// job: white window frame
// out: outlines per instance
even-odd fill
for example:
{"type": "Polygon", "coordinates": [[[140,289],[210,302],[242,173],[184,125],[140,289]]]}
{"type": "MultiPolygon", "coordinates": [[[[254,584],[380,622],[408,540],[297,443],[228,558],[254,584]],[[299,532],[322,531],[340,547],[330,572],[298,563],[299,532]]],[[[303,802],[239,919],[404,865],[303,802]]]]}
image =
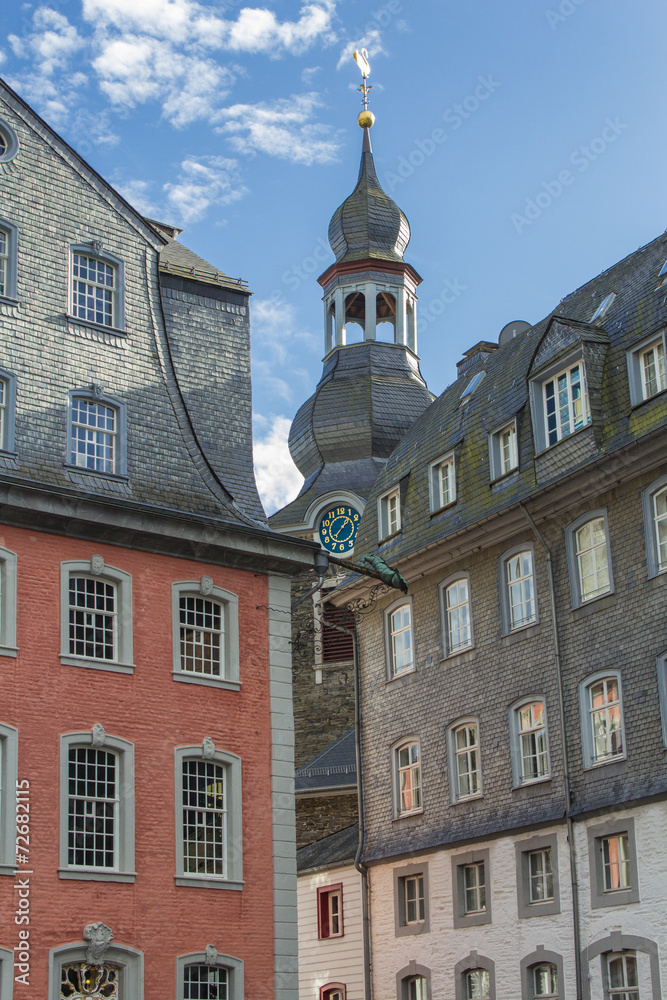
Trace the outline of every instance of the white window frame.
{"type": "Polygon", "coordinates": [[[377,500],[378,534],[378,540],[382,541],[392,537],[400,532],[402,527],[400,490],[399,486],[394,486],[377,500]]]}
{"type": "Polygon", "coordinates": [[[631,349],[627,354],[627,363],[631,405],[635,407],[661,394],[667,387],[667,349],[665,329],[653,333],[631,349]],[[658,376],[658,385],[655,391],[649,393],[647,389],[643,359],[651,348],[659,348],[662,355],[662,377],[658,376]]]}
{"type": "Polygon", "coordinates": [[[608,1000],[640,1000],[638,966],[635,953],[625,951],[616,953],[607,953],[605,965],[606,980],[605,987],[608,1000]],[[620,962],[624,983],[618,987],[613,987],[611,983],[611,962],[620,962]],[[635,985],[628,984],[628,962],[632,962],[634,970],[635,985]]]}
{"type": "MultiPolygon", "coordinates": [[[[69,251],[68,306],[68,317],[75,323],[114,333],[123,333],[125,329],[125,298],[124,287],[125,281],[123,260],[106,251],[98,241],[71,245],[69,251]],[[111,324],[75,314],[75,309],[79,307],[75,303],[74,282],[81,280],[75,274],[75,255],[95,260],[112,269],[114,282],[111,293],[111,324]]],[[[107,287],[96,282],[91,283],[86,280],[80,282],[92,288],[107,287]]]]}
{"type": "Polygon", "coordinates": [[[14,876],[16,865],[16,847],[18,760],[18,730],[14,727],[0,722],[0,875],[14,876]]]}
{"type": "Polygon", "coordinates": [[[588,845],[590,877],[591,909],[621,906],[640,902],[640,892],[634,818],[630,816],[616,818],[601,824],[589,825],[586,830],[588,845]],[[604,850],[604,844],[621,835],[625,836],[627,843],[627,866],[628,884],[615,888],[609,888],[606,878],[604,850]]]}
{"type": "Polygon", "coordinates": [[[546,705],[544,696],[538,694],[531,696],[525,696],[510,707],[509,716],[512,756],[513,784],[515,788],[550,780],[551,774],[547,718],[546,705]],[[543,772],[535,776],[526,776],[524,762],[525,758],[523,737],[543,733],[544,750],[537,753],[538,757],[544,754],[546,766],[543,772]],[[522,714],[524,710],[538,704],[542,704],[543,720],[542,725],[534,725],[526,729],[522,729],[522,714]]]}
{"type": "Polygon", "coordinates": [[[18,230],[16,226],[4,218],[0,218],[0,231],[5,235],[5,252],[0,254],[0,269],[4,277],[4,292],[2,288],[2,279],[0,274],[0,300],[17,301],[18,257],[18,230]]]}
{"type": "Polygon", "coordinates": [[[566,527],[566,544],[571,590],[571,605],[573,609],[593,602],[614,593],[614,585],[609,528],[606,508],[600,508],[583,514],[566,527]],[[604,547],[606,562],[606,569],[608,580],[607,586],[588,595],[584,594],[581,557],[584,552],[591,552],[596,575],[598,571],[598,551],[604,547]],[[603,521],[604,541],[588,549],[580,548],[579,533],[589,525],[597,521],[603,521]]]}
{"type": "Polygon", "coordinates": [[[67,450],[64,464],[70,469],[82,474],[115,479],[127,477],[127,405],[119,398],[104,393],[99,386],[89,386],[84,388],[72,390],[68,393],[67,428],[67,450]],[[111,463],[112,469],[101,469],[79,464],[72,457],[78,455],[74,433],[75,427],[82,427],[87,430],[90,426],[89,433],[103,435],[112,439],[113,458],[111,463]],[[81,424],[75,421],[75,405],[80,400],[89,405],[98,405],[114,411],[114,431],[96,428],[92,425],[81,424]]]}
{"type": "Polygon", "coordinates": [[[538,454],[554,446],[591,424],[590,403],[585,366],[582,353],[578,350],[532,378],[530,384],[530,394],[535,450],[538,454]],[[549,415],[547,409],[547,388],[550,383],[554,383],[554,403],[557,397],[557,384],[559,377],[566,376],[568,397],[567,402],[570,430],[563,434],[563,423],[560,412],[560,407],[556,407],[554,413],[556,425],[555,429],[556,439],[550,442],[550,437],[554,432],[549,430],[549,415]],[[574,409],[572,404],[571,381],[572,372],[575,367],[580,367],[581,403],[581,424],[575,428],[574,409]]]}
{"type": "Polygon", "coordinates": [[[548,446],[552,446],[586,426],[590,421],[590,413],[583,358],[577,360],[542,380],[542,389],[545,436],[548,446]],[[565,377],[565,389],[567,397],[565,406],[559,404],[558,397],[559,391],[558,382],[565,377]],[[548,388],[553,384],[553,393],[554,407],[553,414],[549,413],[549,395],[548,388]],[[581,406],[576,405],[573,383],[573,377],[575,370],[577,374],[576,382],[579,390],[578,400],[581,406]],[[551,414],[555,419],[555,428],[549,428],[549,421],[551,414]],[[562,410],[567,411],[564,419],[562,410]]]}
{"type": "Polygon", "coordinates": [[[560,913],[559,855],[557,831],[549,834],[536,836],[515,842],[517,897],[518,916],[521,920],[560,913]],[[551,879],[552,895],[541,899],[532,897],[534,878],[531,858],[549,852],[551,860],[551,879]]]}
{"type": "MultiPolygon", "coordinates": [[[[105,952],[104,965],[116,966],[119,970],[119,996],[131,998],[135,1000],[144,1000],[144,961],[142,952],[113,940],[105,952]]],[[[49,985],[48,1000],[60,1000],[61,990],[62,966],[85,961],[90,942],[83,941],[78,943],[56,947],[49,951],[49,985]]]]}
{"type": "Polygon", "coordinates": [[[661,554],[658,523],[664,526],[667,541],[667,515],[658,516],[656,510],[656,497],[663,495],[667,497],[667,474],[657,479],[642,491],[642,502],[644,517],[644,527],[648,577],[652,578],[667,573],[667,548],[662,563],[660,558],[661,554]]]}
{"type": "Polygon", "coordinates": [[[415,633],[412,612],[412,601],[408,598],[401,598],[391,604],[384,612],[385,626],[385,637],[387,672],[387,680],[393,680],[415,671],[416,665],[415,633]],[[395,641],[395,636],[405,635],[410,632],[410,647],[412,654],[412,658],[409,664],[396,670],[397,653],[395,641]],[[394,628],[394,615],[406,608],[408,611],[409,621],[407,625],[403,625],[399,628],[394,628]]]}
{"type": "Polygon", "coordinates": [[[454,451],[440,457],[430,464],[428,469],[431,512],[437,512],[456,503],[457,498],[456,479],[456,467],[454,451]]]}
{"type": "Polygon", "coordinates": [[[61,645],[60,662],[65,665],[85,667],[122,673],[130,673],[134,672],[133,655],[132,616],[132,576],[124,571],[106,564],[101,556],[93,555],[89,561],[68,561],[61,563],[61,645]],[[70,652],[69,617],[70,604],[69,591],[69,583],[72,576],[100,580],[115,586],[115,610],[116,632],[115,659],[95,658],[70,652]]]}
{"type": "Polygon", "coordinates": [[[240,690],[239,604],[238,595],[214,584],[212,578],[205,576],[197,581],[185,581],[173,582],[171,587],[172,599],[172,614],[173,680],[180,682],[204,685],[230,690],[240,690]],[[182,665],[181,648],[180,598],[189,596],[216,602],[221,606],[224,619],[221,648],[222,671],[220,675],[206,674],[185,670],[182,665]]]}
{"type": "Polygon", "coordinates": [[[656,658],[656,667],[659,693],[663,746],[667,749],[667,651],[656,658]]]}
{"type": "Polygon", "coordinates": [[[402,865],[393,869],[395,937],[426,933],[430,931],[428,861],[421,864],[402,865]],[[408,884],[413,882],[416,884],[417,894],[415,901],[417,919],[413,921],[408,921],[408,884]],[[422,896],[419,895],[420,881],[422,896]],[[423,908],[423,918],[419,915],[423,908]],[[420,901],[424,903],[420,908],[420,901]]]}
{"type": "Polygon", "coordinates": [[[0,367],[0,451],[15,456],[15,434],[16,400],[17,379],[15,374],[0,367]]]}
{"type": "Polygon", "coordinates": [[[587,769],[607,765],[626,758],[627,752],[625,737],[623,703],[622,689],[620,671],[616,670],[602,670],[586,678],[579,686],[583,759],[583,768],[587,769]],[[620,725],[617,730],[607,728],[607,735],[612,732],[620,731],[621,751],[602,755],[595,755],[595,735],[593,730],[594,714],[614,708],[617,704],[619,708],[620,725]],[[602,682],[613,679],[617,686],[618,697],[617,701],[609,701],[597,709],[592,706],[592,688],[602,682]]]}
{"type": "Polygon", "coordinates": [[[439,588],[444,658],[455,656],[474,647],[474,638],[470,581],[469,573],[459,573],[442,581],[439,588]],[[457,597],[460,597],[460,584],[465,584],[466,592],[466,599],[450,606],[449,601],[449,594],[452,587],[457,587],[457,597]],[[467,624],[457,627],[453,625],[453,612],[467,607],[467,624]],[[458,643],[453,642],[453,638],[457,631],[462,634],[467,633],[467,639],[458,643]]]}
{"type": "Polygon", "coordinates": [[[185,992],[185,969],[189,966],[203,965],[213,968],[224,969],[228,974],[228,987],[227,1000],[243,1000],[244,994],[244,964],[242,960],[229,955],[219,953],[213,946],[209,945],[205,951],[177,956],[176,961],[176,968],[177,1000],[184,1000],[185,992]]]}
{"type": "Polygon", "coordinates": [[[0,152],[0,163],[5,163],[11,161],[16,155],[19,148],[19,144],[17,136],[14,130],[5,119],[0,119],[0,136],[3,148],[0,152]]]}
{"type": "MultiPolygon", "coordinates": [[[[532,543],[522,543],[503,553],[499,560],[500,586],[500,603],[503,635],[514,633],[533,626],[539,622],[539,608],[536,577],[535,555],[532,543]],[[530,554],[530,573],[523,574],[511,582],[509,576],[509,567],[511,562],[524,554],[530,554]],[[512,601],[512,588],[529,580],[531,581],[531,597],[514,605],[512,601]],[[514,621],[514,608],[528,603],[532,599],[533,609],[532,616],[514,621]]],[[[524,589],[522,585],[522,595],[524,589]]]]}
{"type": "Polygon", "coordinates": [[[398,819],[418,814],[423,812],[423,793],[421,753],[420,741],[417,736],[403,738],[392,747],[392,767],[394,791],[394,817],[398,819]],[[403,808],[402,774],[410,774],[411,788],[407,791],[412,794],[414,804],[408,808],[403,808]],[[400,756],[402,751],[416,747],[416,760],[409,759],[407,765],[402,766],[400,756]]]}
{"type": "Polygon", "coordinates": [[[333,883],[333,884],[317,887],[317,909],[318,931],[318,940],[327,940],[331,938],[339,938],[344,936],[343,889],[343,883],[333,883]],[[322,918],[322,908],[323,902],[327,910],[327,921],[328,933],[323,933],[324,929],[322,918]],[[337,908],[334,914],[332,903],[334,899],[337,900],[337,908]],[[332,930],[334,918],[337,922],[337,930],[332,930]]]}
{"type": "Polygon", "coordinates": [[[519,469],[517,422],[515,418],[488,435],[490,470],[490,480],[493,482],[519,469]],[[504,434],[508,436],[508,445],[506,449],[503,439],[504,434]]]}
{"type": "Polygon", "coordinates": [[[134,784],[134,745],[125,739],[106,734],[102,726],[96,724],[90,732],[67,733],[60,737],[60,827],[59,878],[90,881],[134,882],[136,874],[134,870],[135,849],[134,784]],[[72,865],[69,860],[69,753],[72,748],[92,748],[115,754],[116,761],[116,787],[117,801],[114,820],[114,866],[106,868],[72,865]]]}
{"type": "Polygon", "coordinates": [[[201,746],[184,746],[175,748],[175,816],[176,862],[175,885],[233,890],[240,891],[243,887],[243,868],[242,845],[243,827],[242,818],[241,759],[237,755],[215,749],[211,738],[206,738],[201,746]],[[185,871],[183,832],[183,765],[185,761],[198,761],[221,766],[225,773],[224,829],[223,866],[226,873],[219,876],[208,873],[200,874],[185,871]]]}
{"type": "Polygon", "coordinates": [[[452,803],[468,801],[483,797],[482,767],[481,763],[479,722],[477,718],[471,717],[464,719],[458,720],[448,729],[450,786],[450,797],[452,803]],[[475,728],[476,743],[467,743],[462,747],[458,746],[458,732],[475,728]],[[465,776],[474,776],[477,785],[476,790],[461,794],[461,779],[465,776]],[[471,754],[476,754],[476,768],[469,767],[464,773],[460,769],[460,761],[465,760],[471,765],[471,754]]]}

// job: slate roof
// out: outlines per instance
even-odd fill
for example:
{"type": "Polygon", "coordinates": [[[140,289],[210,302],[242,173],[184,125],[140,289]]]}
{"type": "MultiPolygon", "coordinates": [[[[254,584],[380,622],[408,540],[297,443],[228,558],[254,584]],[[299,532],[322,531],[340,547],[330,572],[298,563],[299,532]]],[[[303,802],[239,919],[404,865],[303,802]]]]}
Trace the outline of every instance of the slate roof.
{"type": "Polygon", "coordinates": [[[297,770],[295,776],[295,793],[318,790],[332,790],[355,787],[357,780],[355,733],[355,727],[353,726],[308,762],[297,770]]]}
{"type": "MultiPolygon", "coordinates": [[[[197,281],[217,285],[222,285],[231,289],[247,292],[247,283],[241,279],[233,279],[190,250],[177,240],[168,237],[169,241],[165,247],[161,249],[159,266],[161,271],[168,273],[191,278],[197,281]]],[[[166,235],[165,230],[159,230],[166,235]]]]}
{"type": "Polygon", "coordinates": [[[359,825],[355,824],[328,836],[312,844],[304,846],[297,851],[297,872],[301,873],[326,867],[354,861],[358,847],[359,825]]]}
{"type": "Polygon", "coordinates": [[[406,217],[396,204],[383,190],[377,178],[371,147],[369,129],[365,127],[360,167],[357,184],[353,192],[335,211],[329,226],[329,242],[338,262],[374,258],[382,260],[401,261],[410,240],[410,227],[406,217]]]}
{"type": "Polygon", "coordinates": [[[471,367],[447,389],[409,429],[388,460],[369,497],[355,547],[355,555],[378,549],[377,505],[371,501],[399,482],[403,485],[402,532],[378,548],[384,558],[393,564],[534,494],[537,488],[559,480],[564,474],[591,463],[667,423],[667,395],[663,393],[633,409],[630,400],[626,352],[667,325],[667,289],[657,277],[667,258],[667,233],[661,235],[564,298],[548,317],[471,367]],[[592,424],[542,454],[561,454],[563,460],[544,467],[535,452],[529,400],[529,384],[535,358],[540,365],[572,350],[572,337],[582,337],[600,362],[595,393],[591,393],[592,424]],[[490,485],[488,434],[517,416],[519,471],[490,485]],[[428,464],[451,451],[455,452],[457,471],[457,503],[434,515],[429,509],[428,464]],[[597,307],[612,291],[617,295],[598,327],[589,323],[597,307]],[[460,405],[462,392],[478,371],[484,371],[486,376],[465,405],[460,405]]]}

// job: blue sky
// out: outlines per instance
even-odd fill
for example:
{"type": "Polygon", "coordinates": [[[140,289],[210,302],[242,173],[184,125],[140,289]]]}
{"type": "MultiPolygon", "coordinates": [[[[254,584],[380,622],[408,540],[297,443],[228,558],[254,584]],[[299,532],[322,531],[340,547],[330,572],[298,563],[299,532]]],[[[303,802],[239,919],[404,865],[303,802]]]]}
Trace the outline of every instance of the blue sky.
{"type": "Polygon", "coordinates": [[[424,375],[436,395],[455,377],[455,361],[479,339],[495,340],[504,324],[517,318],[537,323],[566,294],[661,232],[667,223],[666,130],[661,98],[667,91],[667,7],[658,0],[466,0],[392,0],[371,4],[354,0],[268,0],[265,7],[235,0],[64,0],[42,4],[3,4],[0,19],[0,72],[91,164],[143,212],[184,227],[182,242],[229,274],[247,280],[251,289],[255,428],[258,481],[268,511],[293,497],[300,482],[285,452],[288,424],[319,378],[323,348],[322,309],[316,277],[334,259],[326,247],[329,217],[355,185],[360,149],[358,71],[350,51],[365,45],[371,62],[371,105],[377,119],[372,135],[378,177],[409,217],[413,235],[406,257],[421,275],[418,346],[424,375]]]}

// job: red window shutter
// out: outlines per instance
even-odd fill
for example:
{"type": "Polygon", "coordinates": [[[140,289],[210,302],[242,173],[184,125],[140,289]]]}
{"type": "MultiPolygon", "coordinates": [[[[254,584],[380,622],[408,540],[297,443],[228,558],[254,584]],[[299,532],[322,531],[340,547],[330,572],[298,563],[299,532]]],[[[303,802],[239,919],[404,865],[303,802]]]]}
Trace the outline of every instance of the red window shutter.
{"type": "Polygon", "coordinates": [[[319,933],[319,938],[328,938],[330,935],[328,897],[328,891],[318,890],[318,911],[319,933]]]}

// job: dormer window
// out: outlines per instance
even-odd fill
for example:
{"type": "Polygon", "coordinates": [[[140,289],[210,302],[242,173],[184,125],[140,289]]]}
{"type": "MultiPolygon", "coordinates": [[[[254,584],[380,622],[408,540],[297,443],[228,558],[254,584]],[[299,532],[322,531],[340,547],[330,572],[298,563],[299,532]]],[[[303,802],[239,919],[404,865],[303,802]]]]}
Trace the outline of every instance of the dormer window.
{"type": "Polygon", "coordinates": [[[585,380],[583,360],[578,361],[545,380],[542,384],[542,388],[547,446],[551,446],[588,424],[590,420],[589,409],[585,380]]]}
{"type": "Polygon", "coordinates": [[[71,247],[70,272],[70,293],[69,312],[71,317],[79,321],[117,330],[124,328],[123,301],[123,266],[120,260],[105,252],[99,243],[95,242],[71,247]]]}
{"type": "Polygon", "coordinates": [[[638,345],[627,355],[631,402],[635,406],[667,389],[665,333],[661,331],[638,345]]]}
{"type": "Polygon", "coordinates": [[[380,541],[395,534],[400,530],[401,526],[400,495],[398,487],[396,487],[380,498],[378,502],[378,533],[380,541]]]}

